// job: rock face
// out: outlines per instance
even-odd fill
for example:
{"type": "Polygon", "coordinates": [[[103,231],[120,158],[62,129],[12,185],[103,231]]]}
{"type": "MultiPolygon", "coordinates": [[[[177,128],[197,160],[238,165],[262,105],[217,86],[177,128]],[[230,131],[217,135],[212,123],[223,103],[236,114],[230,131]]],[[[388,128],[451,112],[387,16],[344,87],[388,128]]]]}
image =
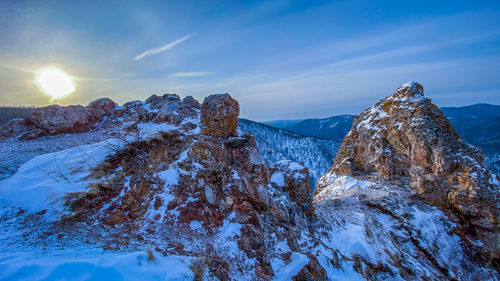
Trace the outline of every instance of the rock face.
{"type": "Polygon", "coordinates": [[[227,94],[220,94],[216,95],[207,96],[202,104],[201,109],[201,121],[204,126],[203,130],[205,134],[217,137],[224,137],[235,136],[238,125],[239,109],[239,105],[237,101],[233,99],[227,94]]]}
{"type": "MultiPolygon", "coordinates": [[[[394,94],[378,102],[375,106],[365,110],[355,118],[353,125],[340,147],[339,151],[329,172],[339,175],[346,175],[359,178],[408,186],[428,202],[449,213],[452,220],[460,223],[456,231],[476,252],[480,259],[490,262],[500,259],[499,212],[499,185],[497,177],[484,167],[481,153],[474,147],[463,141],[443,114],[429,99],[424,97],[422,84],[410,81],[397,89],[394,94]]],[[[320,183],[316,192],[320,192],[322,188],[320,183]]]]}
{"type": "Polygon", "coordinates": [[[271,183],[275,184],[278,187],[284,188],[283,191],[289,194],[303,211],[310,215],[315,211],[312,204],[312,189],[309,183],[309,172],[307,168],[295,162],[288,160],[283,160],[273,164],[271,167],[271,183]]]}

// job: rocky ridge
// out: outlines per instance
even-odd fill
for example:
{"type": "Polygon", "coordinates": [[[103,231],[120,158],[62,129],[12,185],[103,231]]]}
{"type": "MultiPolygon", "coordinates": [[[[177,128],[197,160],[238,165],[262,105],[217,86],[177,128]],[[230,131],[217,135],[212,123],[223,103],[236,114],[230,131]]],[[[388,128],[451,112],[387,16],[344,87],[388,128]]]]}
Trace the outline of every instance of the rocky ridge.
{"type": "MultiPolygon", "coordinates": [[[[24,164],[15,175],[0,182],[0,236],[7,246],[25,245],[54,250],[79,245],[96,245],[108,251],[131,252],[148,249],[150,256],[184,257],[192,263],[193,277],[208,280],[494,280],[499,278],[490,261],[495,259],[491,241],[479,242],[494,234],[483,221],[491,208],[469,205],[482,215],[468,224],[463,213],[448,210],[454,202],[440,197],[454,177],[463,178],[452,170],[445,170],[449,163],[442,159],[434,177],[430,177],[423,152],[418,152],[415,160],[393,147],[402,148],[414,140],[424,152],[429,139],[433,139],[431,152],[443,150],[443,141],[451,142],[450,151],[459,151],[468,162],[459,159],[458,167],[466,167],[469,163],[480,165],[472,170],[481,173],[480,156],[469,156],[476,151],[460,141],[453,143],[456,133],[446,124],[427,124],[426,114],[439,121],[439,112],[422,96],[423,90],[419,84],[411,83],[399,88],[386,106],[369,109],[358,116],[331,169],[320,181],[314,195],[309,182],[309,171],[301,164],[286,160],[269,165],[265,162],[252,134],[237,134],[239,104],[227,94],[208,96],[201,105],[194,98],[167,94],[93,112],[86,126],[66,126],[75,130],[101,133],[113,129],[105,141],[38,156],[24,164]],[[393,115],[398,117],[392,126],[407,129],[404,134],[393,134],[389,141],[386,127],[393,115]],[[431,182],[419,193],[420,176],[431,182]],[[469,227],[481,231],[478,239],[469,227]],[[416,165],[414,178],[411,165],[416,165]]],[[[38,139],[23,141],[17,139],[23,132],[43,128],[30,123],[13,134],[9,124],[4,137],[11,141],[31,143],[38,139]]],[[[47,138],[58,138],[66,135],[43,126],[47,138]]],[[[51,125],[76,120],[70,117],[54,118],[48,116],[51,125]]],[[[498,183],[491,177],[488,187],[498,190],[498,183]]],[[[89,114],[90,104],[82,111],[89,114]]]]}
{"type": "MultiPolygon", "coordinates": [[[[304,264],[293,274],[317,275],[318,263],[314,256],[308,256],[299,244],[302,237],[310,235],[309,224],[314,212],[308,169],[291,161],[283,161],[270,166],[264,162],[252,135],[237,135],[239,104],[227,94],[208,96],[201,105],[189,96],[181,100],[178,96],[168,94],[163,96],[153,96],[142,102],[136,101],[108,108],[98,119],[84,119],[88,126],[80,126],[83,122],[72,122],[89,113],[90,105],[75,113],[73,106],[41,108],[28,117],[39,116],[50,120],[44,129],[47,134],[58,134],[62,132],[48,129],[58,127],[79,132],[89,129],[121,128],[116,141],[106,141],[112,150],[107,158],[93,167],[83,179],[86,189],[68,193],[63,197],[66,210],[51,226],[59,232],[81,232],[85,238],[107,249],[127,249],[147,245],[163,255],[178,255],[199,257],[210,278],[227,280],[231,274],[233,279],[256,279],[267,280],[279,274],[279,270],[295,259],[304,264]],[[101,123],[88,123],[88,120],[101,120],[101,123]]],[[[69,175],[74,172],[62,170],[59,176],[74,181],[69,175]]],[[[40,128],[33,124],[22,129],[29,132],[40,128]]],[[[45,237],[46,241],[54,239],[59,243],[65,243],[63,239],[45,237]]],[[[22,213],[31,217],[34,213],[26,210],[22,213]]],[[[52,212],[36,213],[42,217],[52,212]]]]}

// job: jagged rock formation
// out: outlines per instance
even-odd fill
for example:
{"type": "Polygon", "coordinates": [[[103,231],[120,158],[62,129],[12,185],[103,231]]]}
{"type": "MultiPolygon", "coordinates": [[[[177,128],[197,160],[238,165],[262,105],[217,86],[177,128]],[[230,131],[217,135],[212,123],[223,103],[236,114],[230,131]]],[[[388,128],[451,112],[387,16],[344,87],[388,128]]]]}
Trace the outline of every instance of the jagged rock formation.
{"type": "MultiPolygon", "coordinates": [[[[194,98],[167,94],[116,106],[105,100],[97,101],[84,108],[99,119],[87,133],[50,135],[43,138],[20,141],[15,133],[3,143],[33,146],[45,141],[61,142],[70,136],[84,145],[40,155],[22,165],[16,174],[0,182],[0,226],[1,252],[41,250],[44,255],[58,255],[61,248],[85,249],[95,247],[105,249],[105,253],[128,254],[147,250],[148,259],[140,258],[129,266],[147,262],[146,267],[164,272],[175,266],[189,265],[191,272],[177,278],[191,277],[212,280],[498,280],[498,274],[491,265],[472,257],[470,241],[472,227],[479,229],[472,221],[469,228],[462,225],[465,214],[453,212],[433,202],[449,202],[444,199],[424,200],[410,186],[414,179],[411,172],[404,173],[397,165],[415,170],[416,178],[422,177],[434,183],[433,188],[454,178],[453,170],[446,174],[447,161],[424,170],[425,166],[444,154],[437,145],[443,135],[453,140],[453,133],[437,133],[431,147],[440,153],[431,157],[424,134],[415,130],[433,130],[421,116],[396,111],[409,100],[416,106],[427,105],[422,96],[401,96],[387,108],[369,110],[358,117],[351,133],[353,139],[347,138],[338,157],[346,157],[346,161],[338,161],[320,181],[313,197],[308,168],[286,159],[267,165],[253,135],[237,133],[239,104],[227,94],[207,97],[201,106],[194,98]],[[408,129],[398,137],[408,142],[415,141],[422,146],[416,155],[401,153],[396,133],[388,141],[386,126],[394,113],[402,123],[393,125],[408,129]],[[427,173],[434,168],[443,173],[430,177],[427,173]],[[378,117],[379,111],[387,110],[386,116],[378,117]],[[412,121],[422,124],[412,130],[412,121]],[[95,140],[89,140],[89,135],[99,135],[95,140]]],[[[15,279],[16,272],[29,279],[23,265],[18,266],[18,260],[2,255],[0,278],[15,279]]],[[[408,84],[398,92],[420,91],[417,84],[408,84]]],[[[469,149],[459,143],[449,148],[468,153],[469,149]]],[[[423,188],[426,199],[442,194],[423,188]]],[[[494,243],[485,241],[485,249],[494,243]]],[[[497,184],[492,177],[491,188],[497,184]]]]}
{"type": "MultiPolygon", "coordinates": [[[[329,172],[373,181],[388,182],[409,187],[431,204],[438,207],[450,215],[450,219],[460,224],[455,230],[477,254],[478,258],[487,262],[497,262],[500,255],[499,202],[499,186],[497,177],[485,168],[480,151],[463,141],[443,114],[429,99],[423,96],[423,87],[415,82],[410,82],[398,88],[394,94],[378,102],[375,106],[365,110],[355,118],[353,125],[343,142],[329,172]]],[[[321,192],[323,185],[319,184],[317,192],[321,192]]]]}
{"type": "MultiPolygon", "coordinates": [[[[500,106],[488,104],[475,104],[475,105],[460,107],[444,107],[440,108],[444,114],[450,121],[454,128],[464,140],[480,149],[484,158],[484,163],[487,168],[498,175],[500,174],[500,106]]],[[[321,119],[289,120],[282,120],[263,122],[265,124],[277,128],[293,132],[308,137],[316,137],[327,140],[331,140],[341,142],[352,126],[352,122],[355,116],[351,115],[339,115],[321,119]]],[[[305,165],[310,169],[315,169],[311,166],[305,165]]],[[[327,170],[332,165],[329,162],[327,170]]],[[[320,176],[321,176],[327,171],[325,170],[320,176]]],[[[333,157],[327,158],[330,161],[333,157]]],[[[275,145],[279,148],[279,143],[275,145]]],[[[259,142],[256,135],[257,142],[259,142]]]]}

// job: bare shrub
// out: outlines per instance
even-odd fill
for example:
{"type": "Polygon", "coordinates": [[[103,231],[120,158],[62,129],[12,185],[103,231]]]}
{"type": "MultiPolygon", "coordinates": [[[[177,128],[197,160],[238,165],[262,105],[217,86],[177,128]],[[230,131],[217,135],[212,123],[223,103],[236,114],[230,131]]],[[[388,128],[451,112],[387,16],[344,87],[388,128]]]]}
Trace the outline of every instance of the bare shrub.
{"type": "Polygon", "coordinates": [[[205,263],[204,259],[197,259],[191,262],[193,263],[189,266],[194,275],[194,281],[200,281],[204,280],[205,271],[207,267],[206,263],[205,263]]]}
{"type": "Polygon", "coordinates": [[[151,249],[147,249],[146,254],[147,252],[147,261],[151,262],[155,260],[157,258],[154,255],[153,251],[151,249]]]}

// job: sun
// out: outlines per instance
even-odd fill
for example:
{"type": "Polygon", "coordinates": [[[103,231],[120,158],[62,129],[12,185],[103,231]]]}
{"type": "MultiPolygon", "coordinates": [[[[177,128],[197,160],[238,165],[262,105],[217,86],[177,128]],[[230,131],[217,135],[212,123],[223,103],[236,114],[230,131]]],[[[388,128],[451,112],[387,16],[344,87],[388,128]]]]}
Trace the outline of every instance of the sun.
{"type": "Polygon", "coordinates": [[[56,67],[49,67],[40,70],[36,72],[35,77],[36,83],[41,90],[46,94],[52,97],[52,100],[71,94],[75,89],[75,85],[72,77],[56,67]]]}

